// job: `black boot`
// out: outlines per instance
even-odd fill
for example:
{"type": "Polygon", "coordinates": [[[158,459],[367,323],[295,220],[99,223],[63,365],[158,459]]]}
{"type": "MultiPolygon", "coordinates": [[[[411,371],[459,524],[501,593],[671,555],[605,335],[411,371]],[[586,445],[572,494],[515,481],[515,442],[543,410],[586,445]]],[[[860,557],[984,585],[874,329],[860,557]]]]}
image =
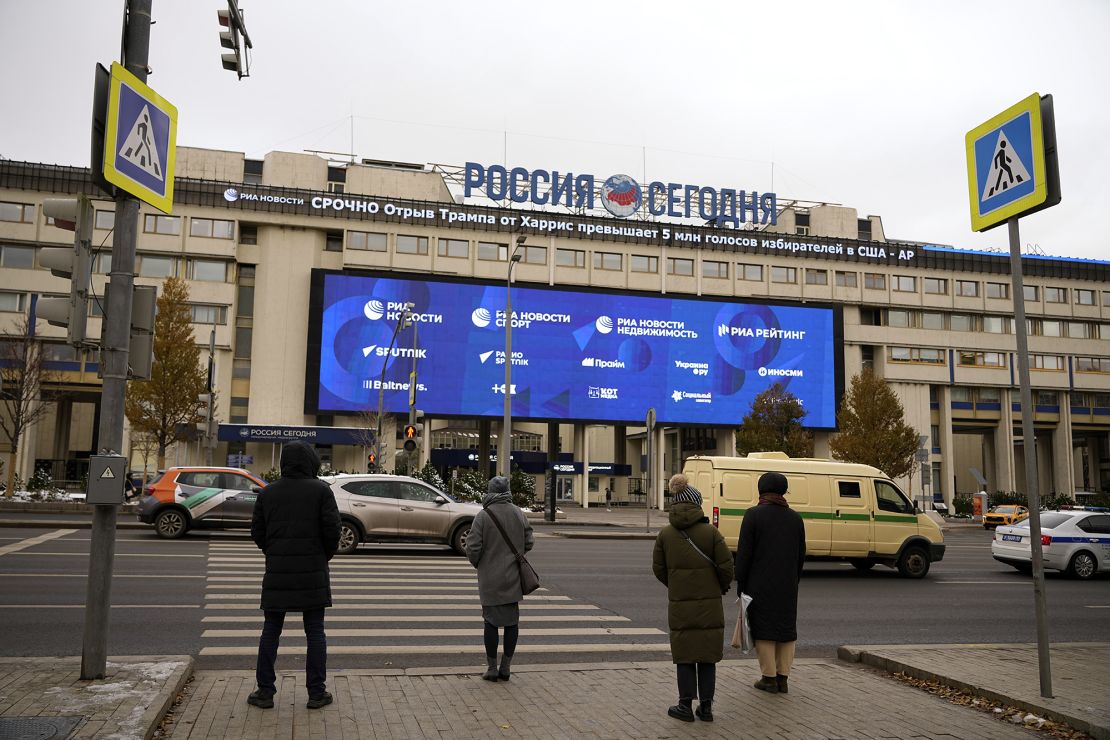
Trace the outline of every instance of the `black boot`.
{"type": "Polygon", "coordinates": [[[679,703],[669,708],[668,713],[669,716],[685,722],[694,722],[694,715],[691,707],[692,701],[689,699],[680,699],[679,703]]]}
{"type": "Polygon", "coordinates": [[[247,703],[254,706],[265,709],[274,707],[273,694],[260,688],[250,694],[247,699],[247,703]]]}
{"type": "Polygon", "coordinates": [[[506,681],[510,680],[510,669],[512,658],[513,657],[506,654],[503,654],[498,672],[498,679],[506,681]]]}
{"type": "Polygon", "coordinates": [[[788,693],[788,677],[784,675],[778,674],[775,676],[779,694],[780,693],[788,693]]]}
{"type": "Polygon", "coordinates": [[[496,655],[492,656],[487,655],[487,670],[481,675],[482,679],[489,681],[498,681],[498,672],[496,655]]]}
{"type": "Polygon", "coordinates": [[[714,720],[712,712],[712,701],[701,701],[695,713],[698,719],[707,722],[711,722],[714,720]]]}
{"type": "Polygon", "coordinates": [[[763,676],[760,680],[755,683],[754,687],[760,690],[775,694],[779,693],[778,683],[775,677],[763,676]]]}

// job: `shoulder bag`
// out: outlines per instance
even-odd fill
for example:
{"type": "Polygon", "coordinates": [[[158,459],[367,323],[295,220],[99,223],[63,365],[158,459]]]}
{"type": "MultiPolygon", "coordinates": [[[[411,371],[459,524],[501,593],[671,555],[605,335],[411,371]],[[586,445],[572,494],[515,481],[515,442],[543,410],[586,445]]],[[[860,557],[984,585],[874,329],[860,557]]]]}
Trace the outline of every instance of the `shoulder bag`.
{"type": "MultiPolygon", "coordinates": [[[[720,573],[720,568],[718,567],[716,562],[705,553],[695,544],[685,530],[677,529],[678,532],[701,557],[711,564],[714,570],[719,575],[720,573]]],[[[722,589],[722,594],[727,593],[731,586],[727,586],[722,589]]]]}
{"type": "Polygon", "coordinates": [[[538,589],[540,585],[538,574],[522,553],[518,551],[500,522],[488,506],[483,508],[496,526],[515,557],[518,567],[522,593],[526,595],[531,593],[538,589]]]}

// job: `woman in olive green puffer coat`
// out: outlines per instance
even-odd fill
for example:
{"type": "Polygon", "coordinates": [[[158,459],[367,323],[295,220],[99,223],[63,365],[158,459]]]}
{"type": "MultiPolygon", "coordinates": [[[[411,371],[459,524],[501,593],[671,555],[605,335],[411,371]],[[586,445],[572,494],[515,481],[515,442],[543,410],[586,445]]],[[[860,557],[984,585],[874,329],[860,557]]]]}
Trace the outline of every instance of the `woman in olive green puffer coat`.
{"type": "Polygon", "coordinates": [[[700,697],[697,716],[705,721],[713,721],[711,708],[715,686],[715,664],[723,658],[724,630],[724,611],[721,596],[729,589],[734,571],[732,556],[720,532],[709,523],[702,510],[700,493],[689,485],[685,474],[673,476],[668,485],[672,495],[668,526],[662,529],[656,540],[653,556],[653,570],[657,578],[668,587],[668,617],[672,655],[678,675],[679,704],[669,709],[669,716],[686,721],[693,721],[692,700],[700,697]]]}

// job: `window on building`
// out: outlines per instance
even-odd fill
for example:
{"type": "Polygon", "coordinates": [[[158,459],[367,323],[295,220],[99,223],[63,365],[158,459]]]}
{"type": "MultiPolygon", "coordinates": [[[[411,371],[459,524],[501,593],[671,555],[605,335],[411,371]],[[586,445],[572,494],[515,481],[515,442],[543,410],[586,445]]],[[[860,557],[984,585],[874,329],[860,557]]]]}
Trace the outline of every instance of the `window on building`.
{"type": "Polygon", "coordinates": [[[905,292],[916,292],[916,278],[912,276],[905,276],[900,275],[892,277],[892,288],[894,291],[905,292]]]}
{"type": "Polygon", "coordinates": [[[325,232],[325,251],[330,252],[343,252],[343,232],[339,231],[332,231],[330,230],[325,232]]]}
{"type": "Polygon", "coordinates": [[[1090,306],[1095,305],[1095,291],[1088,289],[1077,289],[1074,291],[1076,304],[1090,306]]]}
{"type": "Polygon", "coordinates": [[[254,285],[241,284],[238,285],[236,311],[237,317],[253,317],[254,292],[254,285]]]}
{"type": "Polygon", "coordinates": [[[975,393],[976,401],[982,403],[999,403],[1001,400],[1001,394],[999,389],[995,388],[978,388],[975,393]]]}
{"type": "Polygon", "coordinates": [[[667,258],[667,270],[668,274],[680,276],[693,276],[694,272],[694,263],[692,259],[678,258],[667,258]]]}
{"type": "Polygon", "coordinates": [[[160,278],[166,278],[176,276],[176,258],[168,256],[143,254],[138,256],[138,267],[137,272],[140,277],[160,278]]]}
{"type": "Polygon", "coordinates": [[[868,219],[857,219],[858,239],[862,241],[870,241],[872,237],[872,222],[868,219]]]}
{"type": "Polygon", "coordinates": [[[974,317],[968,314],[951,314],[949,317],[951,331],[969,332],[974,330],[974,317]]]}
{"type": "Polygon", "coordinates": [[[234,357],[242,359],[250,359],[252,350],[252,327],[240,326],[235,329],[235,338],[234,357]]]}
{"type": "Polygon", "coordinates": [[[702,265],[702,276],[708,278],[726,279],[729,277],[728,268],[728,263],[720,261],[703,260],[702,265]]]}
{"type": "Polygon", "coordinates": [[[105,301],[103,296],[90,296],[90,300],[88,302],[88,316],[94,318],[103,318],[104,314],[104,305],[105,301]]]}
{"type": "Polygon", "coordinates": [[[190,236],[226,239],[233,239],[234,223],[229,220],[223,220],[193,217],[190,221],[190,236]]]}
{"type": "Polygon", "coordinates": [[[1067,288],[1053,287],[1049,286],[1044,288],[1044,299],[1046,303],[1067,303],[1067,288]]]}
{"type": "Polygon", "coordinates": [[[1041,328],[1040,335],[1048,337],[1059,337],[1063,336],[1063,325],[1061,321],[1044,319],[1040,322],[1041,328]]]}
{"type": "Polygon", "coordinates": [[[336,193],[343,193],[345,189],[346,176],[347,172],[345,167],[338,167],[328,166],[327,187],[329,192],[336,193]]]}
{"type": "Polygon", "coordinates": [[[557,248],[556,251],[556,265],[564,267],[581,268],[585,268],[585,251],[580,250],[557,248]]]}
{"type": "Polygon", "coordinates": [[[1067,336],[1071,338],[1091,338],[1090,325],[1085,322],[1066,322],[1067,332],[1067,336]]]}
{"type": "Polygon", "coordinates": [[[658,256],[638,255],[634,254],[630,256],[630,271],[640,273],[658,273],[658,256]]]}
{"type": "Polygon", "coordinates": [[[0,312],[23,312],[26,301],[26,294],[16,292],[0,291],[0,312]]]}
{"type": "Polygon", "coordinates": [[[189,279],[200,281],[221,282],[226,282],[228,275],[228,263],[220,260],[190,259],[188,262],[188,275],[189,279]]]}
{"type": "Polygon", "coordinates": [[[1039,290],[1038,286],[1032,285],[1023,285],[1023,295],[1025,301],[1035,301],[1039,300],[1039,290]]]}
{"type": "Polygon", "coordinates": [[[198,324],[214,324],[223,325],[227,323],[227,306],[208,304],[191,304],[190,308],[192,316],[192,322],[198,324]]]}
{"type": "Polygon", "coordinates": [[[539,246],[526,245],[521,248],[520,252],[523,256],[522,261],[528,264],[538,264],[542,265],[547,263],[547,247],[539,246]]]}
{"type": "Polygon", "coordinates": [[[1042,370],[1051,370],[1056,371],[1064,369],[1064,360],[1063,356],[1034,354],[1030,356],[1030,366],[1035,369],[1042,370]]]}
{"type": "Polygon", "coordinates": [[[241,223],[239,227],[239,243],[245,245],[258,245],[258,226],[251,224],[243,224],[241,223]]]}
{"type": "Polygon", "coordinates": [[[1098,325],[1098,335],[1100,339],[1106,340],[1110,340],[1110,323],[1103,323],[1098,325]]]}
{"type": "Polygon", "coordinates": [[[994,299],[1009,299],[1009,285],[1005,283],[991,282],[986,282],[986,297],[994,299]]]}
{"type": "Polygon", "coordinates": [[[469,257],[469,241],[457,239],[445,239],[441,238],[437,240],[437,252],[439,256],[464,259],[469,257]]]}
{"type": "Polygon", "coordinates": [[[771,282],[778,283],[788,283],[792,284],[797,282],[796,268],[779,266],[771,266],[771,282]]]}
{"type": "Polygon", "coordinates": [[[930,294],[936,294],[947,295],[948,291],[948,283],[947,279],[931,278],[923,278],[923,288],[925,293],[930,294]]]}
{"type": "Polygon", "coordinates": [[[96,210],[94,220],[94,228],[101,230],[112,230],[114,227],[114,219],[115,215],[114,211],[108,210],[96,210]]]}
{"type": "Polygon", "coordinates": [[[97,252],[93,257],[92,269],[95,274],[107,274],[111,272],[112,256],[110,252],[97,252]]]}
{"type": "Polygon", "coordinates": [[[853,272],[837,271],[835,273],[835,286],[842,287],[857,288],[857,273],[853,272]]]}
{"type": "Polygon", "coordinates": [[[1050,406],[1054,406],[1058,404],[1058,394],[1053,391],[1042,391],[1037,392],[1035,403],[1037,405],[1050,406]]]}
{"type": "Polygon", "coordinates": [[[34,223],[35,206],[30,204],[0,201],[0,221],[20,223],[34,223]]]}
{"type": "Polygon", "coordinates": [[[35,265],[35,248],[22,246],[8,245],[0,245],[0,267],[27,269],[33,269],[35,265]]]}
{"type": "Polygon", "coordinates": [[[805,283],[811,285],[828,285],[828,272],[825,270],[810,269],[808,267],[805,271],[805,283]]]}
{"type": "Polygon", "coordinates": [[[1089,408],[1089,400],[1087,394],[1079,392],[1072,392],[1070,395],[1071,401],[1071,405],[1077,407],[1085,407],[1089,408]]]}
{"type": "Polygon", "coordinates": [[[388,236],[384,233],[355,231],[346,231],[347,248],[352,250],[386,252],[388,247],[388,236]]]}
{"type": "Polygon", "coordinates": [[[923,312],[921,315],[921,327],[925,329],[936,330],[945,330],[945,314],[937,312],[923,312]]]}
{"type": "Polygon", "coordinates": [[[958,364],[962,366],[981,367],[1006,367],[1005,354],[998,352],[979,352],[972,350],[960,350],[958,353],[958,364]]]}
{"type": "Polygon", "coordinates": [[[737,278],[741,280],[750,281],[763,281],[763,265],[755,264],[737,263],[737,278]]]}
{"type": "Polygon", "coordinates": [[[1110,291],[1102,291],[1102,304],[1104,308],[1110,308],[1110,291]]]}
{"type": "Polygon", "coordinates": [[[168,235],[180,235],[181,231],[181,217],[172,216],[148,214],[144,215],[144,233],[150,233],[168,235]]]}
{"type": "Polygon", "coordinates": [[[952,402],[961,403],[970,403],[972,400],[972,393],[970,388],[964,387],[952,387],[950,390],[950,397],[952,402]]]}
{"type": "Polygon", "coordinates": [[[956,280],[956,295],[963,297],[978,297],[979,295],[980,284],[978,281],[956,280]]]}
{"type": "Polygon", "coordinates": [[[396,238],[396,252],[402,254],[410,254],[427,255],[429,246],[427,237],[420,236],[398,235],[396,238]]]}
{"type": "Polygon", "coordinates": [[[1008,333],[1008,322],[1004,317],[996,316],[982,316],[982,331],[988,333],[993,333],[997,334],[1008,333]]]}
{"type": "Polygon", "coordinates": [[[887,311],[887,325],[892,327],[907,328],[913,326],[913,318],[910,311],[892,309],[887,311]]]}
{"type": "Polygon", "coordinates": [[[262,184],[263,164],[263,160],[244,159],[244,171],[243,180],[244,184],[258,185],[262,184]]]}
{"type": "Polygon", "coordinates": [[[934,348],[908,347],[891,346],[889,350],[888,358],[892,362],[904,363],[935,364],[941,365],[945,364],[943,350],[934,348]]]}
{"type": "Polygon", "coordinates": [[[250,360],[233,359],[232,374],[232,378],[250,378],[250,360]]]}
{"type": "Polygon", "coordinates": [[[602,270],[619,271],[623,269],[623,265],[622,254],[618,253],[603,252],[595,251],[593,255],[592,263],[595,270],[602,270]]]}
{"type": "Polygon", "coordinates": [[[507,244],[496,243],[479,241],[477,245],[477,259],[488,261],[508,261],[508,248],[507,244]]]}
{"type": "Polygon", "coordinates": [[[795,213],[795,235],[806,236],[810,234],[810,214],[806,213],[795,213]]]}
{"type": "Polygon", "coordinates": [[[865,273],[864,280],[864,287],[868,289],[882,290],[886,290],[886,275],[875,273],[865,273]]]}

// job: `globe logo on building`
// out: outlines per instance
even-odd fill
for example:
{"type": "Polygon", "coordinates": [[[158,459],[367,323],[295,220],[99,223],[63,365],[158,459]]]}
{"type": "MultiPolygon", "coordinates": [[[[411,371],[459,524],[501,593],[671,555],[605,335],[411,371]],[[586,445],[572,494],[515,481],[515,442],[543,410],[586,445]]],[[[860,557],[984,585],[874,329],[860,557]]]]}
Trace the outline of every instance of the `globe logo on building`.
{"type": "Polygon", "coordinates": [[[226,201],[230,202],[234,202],[238,200],[239,196],[238,191],[234,188],[229,187],[224,191],[223,195],[226,201]]]}
{"type": "Polygon", "coordinates": [[[607,334],[611,332],[613,328],[613,322],[611,318],[607,316],[601,316],[595,321],[595,326],[598,332],[602,334],[607,334]]]}
{"type": "Polygon", "coordinates": [[[636,181],[627,175],[618,174],[608,178],[601,187],[602,202],[605,208],[614,216],[623,218],[631,216],[639,209],[643,199],[642,189],[636,181]]]}
{"type": "Polygon", "coordinates": [[[472,312],[471,319],[474,325],[479,328],[484,328],[490,325],[491,319],[491,314],[487,309],[479,307],[472,312]]]}
{"type": "Polygon", "coordinates": [[[377,320],[381,319],[385,312],[385,306],[380,300],[372,299],[364,305],[364,313],[367,318],[371,320],[377,320]]]}

